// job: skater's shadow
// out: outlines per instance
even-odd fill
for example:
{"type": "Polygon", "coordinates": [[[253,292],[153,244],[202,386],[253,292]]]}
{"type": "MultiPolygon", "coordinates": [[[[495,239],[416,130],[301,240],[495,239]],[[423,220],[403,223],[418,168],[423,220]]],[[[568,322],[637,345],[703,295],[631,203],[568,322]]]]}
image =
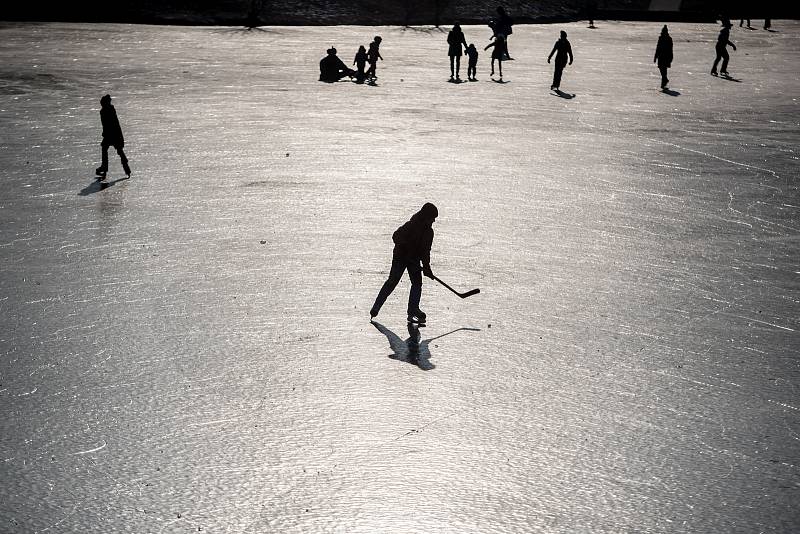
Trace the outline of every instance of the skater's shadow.
{"type": "Polygon", "coordinates": [[[561,98],[567,99],[571,99],[575,98],[576,94],[574,94],[566,93],[558,89],[554,89],[552,94],[561,98]]]}
{"type": "Polygon", "coordinates": [[[731,76],[720,75],[719,78],[724,80],[729,81],[740,83],[743,81],[741,79],[737,79],[731,76]]]}
{"type": "Polygon", "coordinates": [[[394,352],[388,356],[389,358],[414,365],[425,371],[434,369],[435,365],[430,361],[431,357],[429,346],[430,342],[440,338],[462,330],[469,331],[481,331],[477,328],[468,328],[462,327],[432,338],[424,340],[421,339],[421,335],[418,324],[408,323],[408,332],[409,336],[405,341],[383,325],[374,320],[370,323],[385,336],[389,342],[391,350],[394,352]]]}
{"type": "Polygon", "coordinates": [[[663,88],[662,91],[664,94],[675,97],[679,96],[681,93],[677,91],[672,90],[668,88],[663,88]]]}
{"type": "Polygon", "coordinates": [[[83,189],[77,194],[80,196],[88,196],[95,193],[102,191],[110,187],[119,182],[124,181],[130,178],[126,176],[109,182],[101,181],[96,179],[90,184],[83,189]]]}
{"type": "Polygon", "coordinates": [[[506,84],[510,82],[506,80],[501,79],[503,78],[497,79],[492,78],[491,80],[496,83],[501,84],[506,84]]]}

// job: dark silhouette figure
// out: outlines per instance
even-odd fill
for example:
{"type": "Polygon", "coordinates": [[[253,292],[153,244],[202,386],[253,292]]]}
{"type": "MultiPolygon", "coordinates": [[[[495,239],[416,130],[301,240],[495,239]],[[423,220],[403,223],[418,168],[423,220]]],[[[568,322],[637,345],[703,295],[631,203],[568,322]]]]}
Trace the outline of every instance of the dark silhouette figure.
{"type": "Polygon", "coordinates": [[[362,44],[358,50],[357,54],[355,56],[353,64],[357,66],[357,71],[355,76],[358,83],[363,83],[366,77],[365,67],[367,62],[367,54],[366,49],[362,44]]]}
{"type": "Polygon", "coordinates": [[[327,55],[320,62],[320,74],[319,81],[330,83],[336,82],[345,77],[352,77],[356,72],[346,66],[337,55],[337,50],[333,47],[327,50],[327,55]]]}
{"type": "Polygon", "coordinates": [[[100,99],[101,107],[100,113],[102,128],[101,155],[101,166],[96,169],[96,173],[100,180],[105,179],[108,169],[108,149],[111,145],[115,148],[120,158],[126,176],[130,177],[131,170],[128,164],[128,160],[123,150],[124,144],[124,139],[120,124],[114,107],[111,103],[111,96],[107,94],[100,99]]]}
{"type": "Polygon", "coordinates": [[[468,62],[468,80],[473,81],[477,81],[476,74],[476,70],[479,53],[476,48],[474,44],[470,44],[467,48],[466,53],[469,59],[468,62]]]}
{"type": "Polygon", "coordinates": [[[766,18],[763,26],[764,30],[772,31],[771,28],[771,20],[770,18],[766,18]]]}
{"type": "Polygon", "coordinates": [[[380,44],[383,39],[379,36],[375,36],[373,41],[369,44],[369,49],[367,53],[367,59],[370,65],[370,66],[366,74],[369,79],[373,80],[377,79],[376,71],[378,59],[383,60],[383,59],[379,51],[380,44]]]}
{"type": "Polygon", "coordinates": [[[493,42],[489,43],[484,49],[494,48],[491,58],[491,76],[493,76],[495,71],[495,60],[498,63],[499,75],[501,81],[503,76],[502,69],[502,63],[505,56],[507,55],[506,50],[506,41],[505,36],[501,34],[497,34],[493,42]]]}
{"type": "Polygon", "coordinates": [[[387,298],[396,287],[406,269],[411,282],[407,311],[409,322],[424,323],[427,315],[419,309],[422,289],[422,274],[432,279],[434,275],[430,266],[430,251],[434,235],[432,225],[438,215],[438,209],[432,203],[425,203],[422,208],[394,232],[392,238],[395,245],[393,251],[392,262],[388,278],[382,287],[370,311],[370,318],[376,317],[387,298]]]}
{"type": "Polygon", "coordinates": [[[654,63],[657,63],[661,76],[661,88],[665,89],[669,81],[667,77],[667,69],[671,67],[671,63],[673,59],[673,43],[671,37],[668,32],[668,27],[664,25],[660,34],[657,45],[654,57],[654,63]]]}
{"type": "Polygon", "coordinates": [[[451,73],[450,77],[450,81],[457,80],[455,81],[460,81],[460,77],[459,73],[460,69],[460,62],[463,51],[467,46],[463,32],[459,24],[455,24],[450,32],[448,33],[447,40],[449,47],[448,53],[450,60],[450,69],[451,73]]]}
{"type": "Polygon", "coordinates": [[[594,24],[594,20],[596,16],[597,6],[597,0],[587,0],[586,4],[586,8],[587,16],[589,23],[589,28],[594,29],[597,27],[594,24]]]}
{"type": "Polygon", "coordinates": [[[549,64],[554,53],[556,55],[554,75],[551,90],[558,90],[560,86],[563,69],[564,69],[568,61],[570,65],[573,63],[573,57],[571,45],[567,39],[567,33],[564,31],[560,31],[560,40],[557,40],[547,60],[549,64]]]}
{"type": "Polygon", "coordinates": [[[729,76],[727,69],[729,58],[730,57],[727,51],[727,47],[728,45],[732,47],[735,52],[736,48],[735,44],[729,40],[731,24],[727,22],[720,31],[716,45],[716,57],[712,67],[711,74],[715,76],[718,76],[717,68],[719,61],[722,60],[721,70],[720,71],[723,76],[729,76]]]}
{"type": "Polygon", "coordinates": [[[751,23],[751,19],[747,18],[749,19],[740,19],[740,23],[739,27],[743,27],[745,20],[746,20],[748,29],[752,29],[751,23]]]}
{"type": "Polygon", "coordinates": [[[490,22],[490,27],[492,28],[494,37],[504,36],[505,45],[503,60],[512,60],[508,51],[508,38],[513,32],[513,20],[501,5],[496,8],[497,18],[490,22]]]}

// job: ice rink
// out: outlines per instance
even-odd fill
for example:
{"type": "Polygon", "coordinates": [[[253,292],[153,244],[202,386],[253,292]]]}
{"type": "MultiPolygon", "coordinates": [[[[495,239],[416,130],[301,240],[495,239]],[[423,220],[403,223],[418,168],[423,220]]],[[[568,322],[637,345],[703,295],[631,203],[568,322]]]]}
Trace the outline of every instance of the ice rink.
{"type": "MultiPolygon", "coordinates": [[[[773,31],[732,29],[731,81],[710,76],[718,24],[669,24],[676,48],[669,93],[661,92],[653,56],[661,23],[605,22],[514,27],[502,84],[489,81],[489,50],[480,54],[477,83],[449,84],[446,34],[434,28],[342,27],[224,28],[70,24],[1,24],[0,37],[0,532],[19,533],[598,533],[726,533],[797,532],[800,528],[800,200],[798,192],[800,22],[778,20],[773,31]],[[414,362],[404,313],[409,284],[405,277],[373,325],[367,312],[389,269],[393,231],[427,200],[439,206],[431,263],[435,273],[461,291],[479,286],[481,294],[462,300],[426,278],[421,303],[429,318],[414,362]],[[346,63],[377,34],[383,37],[377,85],[318,83],[318,62],[332,44],[346,63]],[[93,178],[100,158],[99,98],[110,92],[124,131],[133,176],[126,181],[114,150],[105,186],[93,178]],[[545,60],[561,30],[567,30],[576,61],[565,70],[561,97],[549,90],[553,69],[545,60]]],[[[464,27],[468,41],[483,49],[491,35],[488,27],[464,27]]]]}

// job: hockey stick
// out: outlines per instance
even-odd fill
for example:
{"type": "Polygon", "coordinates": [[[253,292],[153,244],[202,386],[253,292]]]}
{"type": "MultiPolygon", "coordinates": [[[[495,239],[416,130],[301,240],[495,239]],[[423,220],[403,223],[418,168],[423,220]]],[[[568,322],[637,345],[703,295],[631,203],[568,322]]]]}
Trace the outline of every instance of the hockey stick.
{"type": "Polygon", "coordinates": [[[433,279],[437,281],[442,285],[463,299],[476,294],[480,293],[480,289],[476,288],[463,293],[458,292],[447,284],[437,277],[433,275],[433,279]]]}

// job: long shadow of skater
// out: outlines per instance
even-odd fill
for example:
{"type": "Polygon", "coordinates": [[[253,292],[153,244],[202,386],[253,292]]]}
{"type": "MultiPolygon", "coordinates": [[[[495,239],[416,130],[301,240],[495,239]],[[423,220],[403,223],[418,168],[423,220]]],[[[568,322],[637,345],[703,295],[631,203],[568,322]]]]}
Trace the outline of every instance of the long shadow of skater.
{"type": "Polygon", "coordinates": [[[412,364],[425,371],[434,369],[435,365],[430,362],[431,356],[429,349],[429,342],[459,331],[481,331],[477,328],[470,328],[462,327],[432,338],[425,340],[421,340],[421,334],[419,330],[419,325],[414,323],[408,323],[408,328],[409,338],[404,341],[396,334],[378,322],[373,320],[371,324],[388,338],[387,339],[393,352],[388,358],[412,364]]]}
{"type": "Polygon", "coordinates": [[[558,96],[565,99],[571,99],[575,98],[576,94],[572,94],[564,92],[559,89],[554,89],[553,92],[554,96],[558,96]]]}
{"type": "Polygon", "coordinates": [[[97,180],[93,180],[93,182],[87,186],[78,193],[79,196],[88,196],[95,193],[102,191],[110,187],[119,182],[124,181],[130,179],[130,178],[126,176],[115,180],[110,182],[108,182],[97,180]]]}
{"type": "Polygon", "coordinates": [[[676,97],[682,94],[678,91],[673,90],[665,87],[660,91],[663,93],[670,96],[676,97]]]}

